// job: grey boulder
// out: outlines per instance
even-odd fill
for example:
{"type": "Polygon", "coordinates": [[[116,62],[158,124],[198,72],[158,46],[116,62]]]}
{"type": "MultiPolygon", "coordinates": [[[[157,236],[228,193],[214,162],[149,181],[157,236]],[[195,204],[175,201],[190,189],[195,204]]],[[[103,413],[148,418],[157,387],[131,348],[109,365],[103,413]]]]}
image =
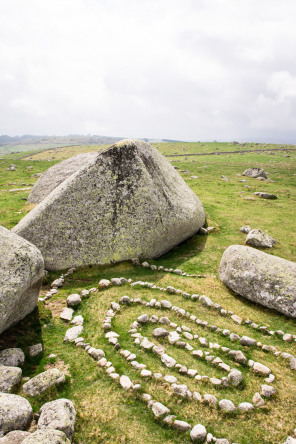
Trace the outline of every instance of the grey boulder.
{"type": "Polygon", "coordinates": [[[16,367],[11,367],[0,365],[0,392],[6,393],[10,393],[15,387],[17,387],[21,380],[22,376],[22,371],[20,368],[16,367]]]}
{"type": "Polygon", "coordinates": [[[70,400],[61,398],[47,403],[42,406],[40,410],[41,414],[38,423],[38,429],[52,429],[59,430],[65,433],[69,440],[72,441],[73,437],[76,417],[76,412],[73,404],[70,400]]]}
{"type": "Polygon", "coordinates": [[[246,170],[245,170],[243,174],[243,176],[247,176],[252,178],[256,178],[261,177],[265,179],[267,179],[267,175],[265,171],[263,169],[259,168],[250,168],[246,170]]]}
{"type": "Polygon", "coordinates": [[[227,248],[222,257],[220,264],[219,276],[223,283],[233,291],[238,294],[250,300],[294,318],[296,317],[296,264],[286,260],[246,246],[238,245],[234,245],[227,248]]]}
{"type": "Polygon", "coordinates": [[[38,302],[39,291],[42,283],[44,271],[44,264],[42,256],[39,250],[33,244],[4,228],[0,225],[0,251],[6,253],[1,255],[0,276],[0,333],[12,325],[18,322],[35,309],[38,302]]]}
{"type": "Polygon", "coordinates": [[[8,366],[13,367],[22,367],[24,364],[25,360],[25,356],[22,350],[18,348],[12,348],[8,349],[5,349],[0,352],[0,365],[8,366]]]}
{"type": "Polygon", "coordinates": [[[246,240],[246,244],[252,246],[252,247],[271,248],[277,243],[275,239],[270,236],[259,229],[252,229],[247,235],[246,240]]]}
{"type": "Polygon", "coordinates": [[[59,369],[53,368],[39,374],[31,379],[23,385],[23,392],[30,396],[38,396],[47,391],[51,387],[65,382],[65,376],[59,369]]]}
{"type": "Polygon", "coordinates": [[[70,441],[64,433],[58,430],[52,430],[48,429],[50,430],[39,430],[29,435],[22,443],[23,444],[70,444],[70,441]]]}
{"type": "Polygon", "coordinates": [[[99,154],[96,152],[90,152],[88,153],[82,153],[67,159],[51,167],[44,173],[40,177],[33,187],[30,194],[28,198],[28,202],[35,204],[39,203],[44,199],[56,188],[69,177],[75,173],[86,165],[99,154]]]}
{"type": "Polygon", "coordinates": [[[11,394],[0,393],[0,432],[7,433],[14,430],[23,430],[27,429],[29,425],[32,420],[32,408],[29,402],[24,398],[20,396],[11,394]]]}
{"type": "Polygon", "coordinates": [[[47,270],[59,270],[74,266],[93,264],[106,264],[116,261],[129,260],[135,257],[144,258],[156,258],[193,235],[205,224],[205,214],[201,202],[166,158],[150,145],[138,140],[124,140],[101,152],[85,166],[69,177],[19,222],[13,231],[36,245],[43,255],[47,270]]]}

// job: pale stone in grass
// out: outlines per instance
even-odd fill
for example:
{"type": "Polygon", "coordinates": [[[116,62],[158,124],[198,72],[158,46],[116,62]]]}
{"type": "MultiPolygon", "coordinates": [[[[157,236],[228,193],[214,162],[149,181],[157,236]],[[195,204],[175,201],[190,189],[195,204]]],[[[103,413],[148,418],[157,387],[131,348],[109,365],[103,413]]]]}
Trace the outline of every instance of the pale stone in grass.
{"type": "Polygon", "coordinates": [[[176,362],[176,360],[170,356],[164,353],[163,355],[162,353],[161,359],[162,363],[167,367],[170,368],[175,366],[176,362]]]}
{"type": "Polygon", "coordinates": [[[234,369],[228,374],[228,378],[229,380],[232,384],[235,387],[239,386],[243,380],[243,376],[241,372],[239,370],[235,369],[234,369]]]}
{"type": "Polygon", "coordinates": [[[99,281],[98,288],[101,289],[102,289],[102,290],[111,286],[111,281],[106,279],[102,279],[99,281]]]}
{"type": "Polygon", "coordinates": [[[218,401],[216,397],[213,395],[209,394],[205,394],[203,397],[205,403],[210,405],[212,406],[216,405],[218,401]]]}
{"type": "Polygon", "coordinates": [[[146,324],[149,320],[149,316],[146,314],[142,314],[144,315],[140,315],[137,319],[137,322],[141,324],[146,324]]]}
{"type": "Polygon", "coordinates": [[[65,376],[58,368],[53,368],[39,374],[31,379],[23,385],[23,392],[30,396],[38,396],[42,394],[46,391],[53,386],[58,385],[65,382],[65,376]]]}
{"type": "Polygon", "coordinates": [[[83,326],[76,326],[67,330],[64,338],[64,342],[72,342],[76,339],[82,334],[83,330],[83,326]]]}
{"type": "Polygon", "coordinates": [[[269,397],[273,396],[276,392],[276,389],[272,386],[264,384],[262,385],[261,386],[261,395],[265,397],[269,397]]]}
{"type": "Polygon", "coordinates": [[[202,443],[205,441],[207,434],[206,428],[202,425],[200,424],[198,424],[194,426],[190,433],[190,435],[192,442],[201,443],[202,443]]]}
{"type": "Polygon", "coordinates": [[[37,305],[44,272],[44,262],[40,251],[31,243],[1,226],[0,227],[0,251],[3,253],[1,257],[0,278],[0,334],[9,327],[18,322],[34,310],[37,305]]]}
{"type": "Polygon", "coordinates": [[[252,368],[253,368],[254,373],[265,375],[269,375],[271,372],[271,370],[266,366],[258,362],[255,362],[252,368]]]}
{"type": "Polygon", "coordinates": [[[0,432],[7,433],[14,430],[25,430],[29,425],[32,419],[33,412],[30,403],[26,399],[22,397],[17,395],[0,393],[0,432]]]}
{"type": "Polygon", "coordinates": [[[266,253],[252,248],[240,245],[234,245],[226,249],[222,257],[220,265],[220,279],[234,292],[250,300],[282,313],[290,317],[296,317],[296,263],[266,253]]]}
{"type": "Polygon", "coordinates": [[[239,363],[240,364],[245,364],[247,362],[247,358],[246,357],[243,353],[242,351],[238,350],[231,350],[230,349],[229,354],[234,360],[234,361],[239,363]]]}
{"type": "Polygon", "coordinates": [[[58,430],[64,432],[70,441],[72,441],[73,437],[76,418],[76,412],[73,403],[68,399],[62,398],[47,403],[42,406],[40,410],[40,417],[38,421],[38,429],[51,429],[58,430]]]}
{"type": "Polygon", "coordinates": [[[252,178],[256,178],[261,177],[265,179],[267,179],[267,175],[265,171],[263,169],[256,167],[252,168],[250,168],[246,170],[243,172],[243,176],[247,176],[252,178]]]}
{"type": "Polygon", "coordinates": [[[161,305],[163,308],[170,309],[172,308],[172,306],[171,302],[166,300],[162,300],[161,303],[161,305]]]}
{"type": "Polygon", "coordinates": [[[242,336],[240,340],[240,344],[244,346],[252,346],[256,344],[256,340],[247,336],[242,336]]]}
{"type": "Polygon", "coordinates": [[[177,430],[183,431],[187,431],[191,429],[191,426],[187,422],[178,420],[175,420],[173,423],[173,427],[177,430]]]}
{"type": "Polygon", "coordinates": [[[75,316],[71,322],[71,324],[75,324],[73,325],[79,326],[83,325],[84,319],[82,315],[77,315],[79,316],[75,316]]]}
{"type": "Polygon", "coordinates": [[[61,319],[68,322],[71,321],[74,311],[73,309],[66,307],[65,307],[61,313],[60,315],[60,319],[61,319]]]}
{"type": "Polygon", "coordinates": [[[265,405],[265,402],[258,392],[256,392],[253,397],[252,400],[253,404],[257,407],[260,407],[265,405]]]}
{"type": "Polygon", "coordinates": [[[7,393],[9,393],[18,386],[21,380],[22,376],[22,371],[20,368],[16,367],[12,367],[0,365],[0,392],[7,393]]]}
{"type": "Polygon", "coordinates": [[[169,335],[169,333],[166,329],[162,328],[156,328],[152,333],[154,337],[165,337],[169,335]]]}
{"type": "Polygon", "coordinates": [[[236,411],[236,408],[232,401],[226,399],[222,399],[224,400],[219,401],[219,406],[221,409],[222,410],[228,413],[228,412],[232,412],[236,411]]]}
{"type": "Polygon", "coordinates": [[[5,349],[0,352],[0,365],[2,365],[12,367],[22,367],[24,364],[25,360],[25,356],[22,350],[18,348],[12,348],[8,349],[5,349]]]}
{"type": "Polygon", "coordinates": [[[249,411],[254,409],[254,408],[253,404],[252,404],[248,402],[243,402],[239,404],[238,407],[239,410],[244,412],[249,411]]]}
{"type": "Polygon", "coordinates": [[[180,340],[180,335],[175,331],[171,331],[173,332],[170,332],[168,336],[168,340],[170,344],[174,344],[178,341],[180,340]]]}
{"type": "Polygon", "coordinates": [[[151,258],[158,257],[196,233],[205,221],[205,214],[201,203],[196,195],[188,186],[166,158],[150,145],[140,140],[123,140],[98,154],[85,166],[66,179],[29,213],[21,221],[13,230],[28,240],[32,240],[42,253],[47,269],[52,270],[64,269],[69,267],[93,264],[106,264],[116,261],[128,260],[134,257],[144,257],[151,258]],[[87,203],[87,214],[85,210],[87,203]]]}
{"type": "Polygon", "coordinates": [[[74,307],[80,304],[81,302],[81,296],[78,294],[73,294],[69,296],[68,295],[67,301],[67,305],[70,307],[74,307]]]}
{"type": "Polygon", "coordinates": [[[151,408],[153,413],[155,417],[159,417],[169,413],[170,411],[168,408],[159,402],[154,402],[151,408]]]}

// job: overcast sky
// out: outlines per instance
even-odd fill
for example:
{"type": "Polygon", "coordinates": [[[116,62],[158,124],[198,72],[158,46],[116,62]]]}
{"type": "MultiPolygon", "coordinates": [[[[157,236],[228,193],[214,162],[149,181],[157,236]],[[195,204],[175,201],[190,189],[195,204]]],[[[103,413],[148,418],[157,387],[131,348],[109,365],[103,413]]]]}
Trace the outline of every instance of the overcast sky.
{"type": "Polygon", "coordinates": [[[27,134],[53,135],[82,134],[97,134],[111,136],[165,138],[184,140],[257,140],[296,143],[296,0],[31,0],[0,0],[0,134],[16,135],[27,134]]]}

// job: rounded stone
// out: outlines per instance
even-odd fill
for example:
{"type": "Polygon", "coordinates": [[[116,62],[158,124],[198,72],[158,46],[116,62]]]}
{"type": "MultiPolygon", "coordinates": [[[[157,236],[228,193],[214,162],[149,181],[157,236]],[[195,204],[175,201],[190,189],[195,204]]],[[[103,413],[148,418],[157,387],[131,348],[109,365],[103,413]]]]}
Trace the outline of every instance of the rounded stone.
{"type": "Polygon", "coordinates": [[[17,395],[0,393],[0,431],[5,434],[11,431],[16,430],[23,430],[27,429],[29,425],[32,420],[32,416],[33,412],[29,401],[22,397],[17,395]]]}
{"type": "Polygon", "coordinates": [[[206,428],[202,425],[200,424],[198,424],[194,426],[190,433],[190,435],[192,442],[201,443],[202,443],[205,441],[207,434],[206,428]]]}
{"type": "Polygon", "coordinates": [[[232,401],[226,399],[222,399],[224,400],[219,401],[219,407],[225,412],[230,413],[236,411],[236,408],[232,401]]]}
{"type": "Polygon", "coordinates": [[[1,351],[0,354],[0,365],[8,366],[11,367],[22,367],[24,364],[25,360],[25,356],[22,350],[18,348],[9,348],[11,349],[6,349],[1,351]]]}

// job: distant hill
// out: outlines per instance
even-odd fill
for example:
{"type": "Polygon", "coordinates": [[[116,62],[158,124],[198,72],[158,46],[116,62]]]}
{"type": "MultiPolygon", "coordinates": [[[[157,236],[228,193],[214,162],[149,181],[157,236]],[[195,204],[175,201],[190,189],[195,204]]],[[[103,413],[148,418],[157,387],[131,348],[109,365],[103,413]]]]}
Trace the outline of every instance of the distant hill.
{"type": "Polygon", "coordinates": [[[47,149],[67,146],[88,145],[94,145],[113,144],[125,137],[111,137],[96,135],[79,135],[57,136],[41,136],[29,135],[15,136],[11,137],[7,135],[0,135],[0,154],[7,154],[15,152],[22,152],[34,150],[42,151],[47,149]]]}

